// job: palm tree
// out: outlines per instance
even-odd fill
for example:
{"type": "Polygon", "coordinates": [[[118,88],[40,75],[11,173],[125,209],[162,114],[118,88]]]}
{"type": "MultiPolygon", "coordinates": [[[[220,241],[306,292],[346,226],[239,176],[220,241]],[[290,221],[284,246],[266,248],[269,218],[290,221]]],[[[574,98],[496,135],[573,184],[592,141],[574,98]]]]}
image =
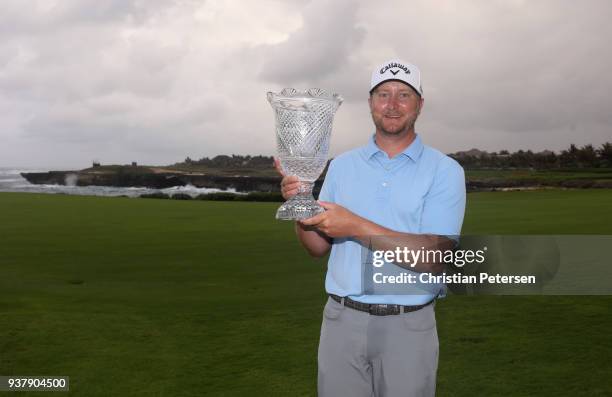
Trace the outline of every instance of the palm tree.
{"type": "Polygon", "coordinates": [[[607,142],[603,144],[602,144],[600,149],[597,150],[597,154],[598,154],[601,160],[603,160],[604,166],[611,167],[612,167],[612,143],[607,142]]]}

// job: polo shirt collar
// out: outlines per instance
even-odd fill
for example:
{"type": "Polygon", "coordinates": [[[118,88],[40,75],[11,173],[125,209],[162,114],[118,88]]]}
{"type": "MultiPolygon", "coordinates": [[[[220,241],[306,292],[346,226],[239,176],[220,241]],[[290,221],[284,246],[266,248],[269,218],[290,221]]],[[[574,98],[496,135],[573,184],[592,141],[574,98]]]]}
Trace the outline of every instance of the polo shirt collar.
{"type": "Polygon", "coordinates": [[[377,153],[383,151],[376,145],[375,140],[375,135],[376,134],[372,135],[368,141],[368,142],[364,149],[366,157],[369,159],[377,153]]]}
{"type": "MultiPolygon", "coordinates": [[[[421,139],[419,134],[416,134],[416,138],[408,147],[403,150],[400,154],[404,155],[410,158],[411,160],[416,161],[418,160],[422,153],[424,146],[421,139]]],[[[367,145],[365,147],[365,153],[368,159],[369,159],[377,153],[382,151],[377,145],[375,141],[375,134],[370,137],[367,145]]]]}

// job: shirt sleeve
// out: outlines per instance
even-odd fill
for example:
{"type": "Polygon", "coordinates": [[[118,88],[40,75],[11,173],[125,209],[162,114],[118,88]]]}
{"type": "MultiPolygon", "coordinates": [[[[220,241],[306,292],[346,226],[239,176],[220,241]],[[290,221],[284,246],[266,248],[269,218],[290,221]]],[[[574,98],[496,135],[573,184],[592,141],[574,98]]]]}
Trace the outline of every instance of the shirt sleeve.
{"type": "Polygon", "coordinates": [[[424,201],[424,206],[421,221],[421,233],[426,234],[432,234],[444,236],[457,240],[460,234],[465,212],[466,198],[465,177],[463,168],[454,160],[446,158],[440,166],[432,185],[424,201]]]}
{"type": "Polygon", "coordinates": [[[335,203],[335,188],[336,184],[335,179],[335,164],[333,159],[329,165],[328,170],[323,183],[318,199],[322,201],[331,202],[335,203]]]}

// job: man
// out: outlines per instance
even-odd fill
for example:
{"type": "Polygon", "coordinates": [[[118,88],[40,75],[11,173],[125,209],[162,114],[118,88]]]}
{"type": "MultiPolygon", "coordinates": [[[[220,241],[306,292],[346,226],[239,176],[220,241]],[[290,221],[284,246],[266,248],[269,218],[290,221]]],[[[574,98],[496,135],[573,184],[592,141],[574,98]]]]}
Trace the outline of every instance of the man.
{"type": "MultiPolygon", "coordinates": [[[[422,294],[366,294],[364,290],[362,248],[385,249],[384,238],[399,239],[410,249],[430,248],[446,249],[455,246],[452,237],[460,234],[465,208],[465,184],[463,171],[457,162],[436,150],[424,145],[415,131],[415,124],[424,104],[419,68],[395,58],[377,67],[372,74],[369,105],[376,132],[367,145],[340,155],[331,162],[319,197],[324,213],[296,223],[295,229],[300,242],[312,256],[321,257],[331,250],[325,284],[329,298],[325,307],[318,354],[318,392],[322,397],[363,396],[434,396],[438,357],[438,342],[433,302],[443,290],[442,284],[422,294]]],[[[284,176],[281,183],[282,195],[287,199],[297,193],[299,182],[295,176],[284,176]]],[[[410,270],[416,272],[439,272],[441,263],[420,263],[410,270]]]]}

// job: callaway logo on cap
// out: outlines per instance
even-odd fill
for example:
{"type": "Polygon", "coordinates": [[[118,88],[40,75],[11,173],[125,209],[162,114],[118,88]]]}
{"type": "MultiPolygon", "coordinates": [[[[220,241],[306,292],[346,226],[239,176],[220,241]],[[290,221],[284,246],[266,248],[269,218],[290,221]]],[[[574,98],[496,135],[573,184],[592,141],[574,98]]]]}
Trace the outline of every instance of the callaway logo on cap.
{"type": "Polygon", "coordinates": [[[401,81],[407,84],[417,91],[419,95],[423,96],[420,71],[416,66],[398,59],[393,59],[382,64],[375,69],[372,74],[371,85],[370,92],[379,85],[387,81],[392,80],[401,81]]]}

